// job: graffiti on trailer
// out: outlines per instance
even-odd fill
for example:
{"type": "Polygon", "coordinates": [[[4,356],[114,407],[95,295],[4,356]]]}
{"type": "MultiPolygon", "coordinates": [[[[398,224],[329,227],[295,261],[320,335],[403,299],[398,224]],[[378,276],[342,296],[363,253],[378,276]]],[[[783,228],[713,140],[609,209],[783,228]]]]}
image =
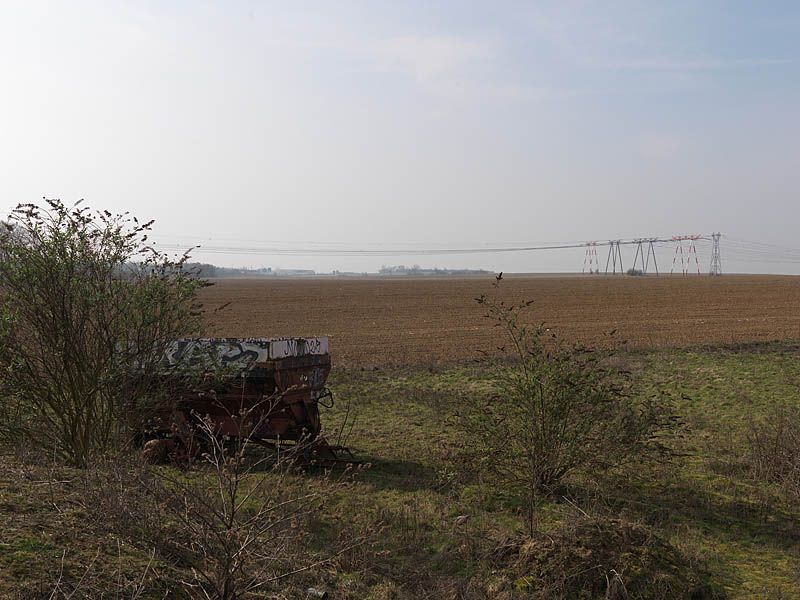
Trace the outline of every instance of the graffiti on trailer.
{"type": "Polygon", "coordinates": [[[327,338],[291,338],[289,339],[275,340],[271,349],[271,354],[273,358],[292,356],[297,356],[321,354],[327,353],[327,338]]]}
{"type": "Polygon", "coordinates": [[[245,368],[260,360],[268,360],[268,344],[261,344],[250,342],[243,342],[236,340],[220,340],[185,339],[175,341],[167,348],[164,358],[166,364],[171,365],[183,364],[188,365],[195,365],[217,360],[224,366],[235,364],[245,368]]]}
{"type": "Polygon", "coordinates": [[[253,364],[270,360],[296,356],[326,354],[328,350],[328,338],[247,338],[243,339],[233,338],[187,338],[172,342],[165,352],[164,361],[167,365],[187,364],[192,365],[201,364],[206,361],[219,361],[222,366],[252,367],[253,364]]]}
{"type": "Polygon", "coordinates": [[[303,338],[305,342],[306,348],[308,354],[323,354],[328,352],[327,342],[327,338],[303,338]]]}

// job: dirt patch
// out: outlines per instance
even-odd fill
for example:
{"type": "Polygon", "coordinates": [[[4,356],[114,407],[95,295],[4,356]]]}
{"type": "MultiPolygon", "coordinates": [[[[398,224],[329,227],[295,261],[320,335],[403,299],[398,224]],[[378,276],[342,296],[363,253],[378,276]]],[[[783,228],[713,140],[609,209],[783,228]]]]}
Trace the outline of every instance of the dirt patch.
{"type": "MultiPolygon", "coordinates": [[[[492,292],[494,277],[480,278],[427,279],[335,278],[326,279],[220,280],[201,294],[208,310],[231,302],[224,310],[208,315],[205,334],[214,336],[329,335],[335,365],[359,366],[416,364],[433,365],[467,361],[495,351],[502,340],[473,298],[492,292]]],[[[507,277],[502,281],[501,296],[510,301],[535,299],[529,318],[546,324],[568,341],[607,347],[680,347],[710,344],[735,344],[800,338],[800,277],[778,276],[621,277],[587,276],[583,277],[507,277]]]]}

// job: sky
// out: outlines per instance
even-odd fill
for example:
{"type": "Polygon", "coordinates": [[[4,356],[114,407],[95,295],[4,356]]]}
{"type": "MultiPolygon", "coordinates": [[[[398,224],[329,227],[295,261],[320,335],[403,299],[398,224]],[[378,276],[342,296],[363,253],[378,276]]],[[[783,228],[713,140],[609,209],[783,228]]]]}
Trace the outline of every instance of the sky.
{"type": "MultiPolygon", "coordinates": [[[[275,250],[482,248],[722,232],[723,271],[800,273],[800,131],[800,3],[751,1],[590,2],[346,1],[324,2],[82,1],[0,0],[0,210],[48,197],[156,219],[154,238],[167,249],[197,245],[194,258],[219,265],[365,271],[396,263],[531,272],[582,270],[584,249],[438,256],[354,256],[273,254],[275,250]]],[[[699,247],[703,271],[707,269],[709,243],[699,247]]],[[[661,246],[659,260],[668,264],[674,248],[661,246]]]]}

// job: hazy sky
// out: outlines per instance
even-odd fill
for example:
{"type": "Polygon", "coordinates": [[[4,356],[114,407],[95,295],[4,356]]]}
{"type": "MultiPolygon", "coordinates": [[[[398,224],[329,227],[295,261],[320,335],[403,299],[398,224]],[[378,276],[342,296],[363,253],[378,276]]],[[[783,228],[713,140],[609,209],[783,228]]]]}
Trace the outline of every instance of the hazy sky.
{"type": "MultiPolygon", "coordinates": [[[[217,247],[441,247],[577,241],[719,231],[732,237],[800,248],[800,2],[487,2],[238,2],[49,2],[1,0],[0,8],[0,208],[52,196],[157,219],[156,238],[167,244],[198,242],[217,247]]],[[[535,271],[581,269],[583,250],[544,253],[426,257],[309,257],[194,253],[197,258],[218,264],[363,270],[396,263],[535,271]]],[[[726,249],[723,241],[723,267],[728,271],[800,272],[800,258],[784,252],[794,262],[746,262],[776,256],[726,249]]]]}

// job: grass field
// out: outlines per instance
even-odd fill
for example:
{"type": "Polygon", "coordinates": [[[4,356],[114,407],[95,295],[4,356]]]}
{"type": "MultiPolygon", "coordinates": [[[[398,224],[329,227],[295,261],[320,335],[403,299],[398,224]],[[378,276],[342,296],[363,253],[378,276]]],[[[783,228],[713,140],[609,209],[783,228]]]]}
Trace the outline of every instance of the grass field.
{"type": "MultiPolygon", "coordinates": [[[[204,292],[208,307],[231,300],[232,305],[209,321],[207,334],[235,336],[330,334],[335,366],[329,382],[338,402],[322,418],[332,438],[348,414],[356,421],[345,441],[370,467],[350,486],[331,497],[307,541],[307,557],[323,557],[338,532],[375,526],[382,528],[369,545],[290,580],[274,598],[304,598],[307,586],[329,591],[336,599],[524,598],[534,591],[521,565],[500,552],[525,531],[524,517],[517,500],[468,477],[455,452],[466,441],[458,422],[465,403],[486,396],[493,385],[489,373],[471,359],[495,345],[494,333],[471,298],[490,289],[490,281],[466,280],[369,280],[223,281],[204,292]]],[[[781,402],[797,398],[800,387],[800,345],[787,340],[797,338],[800,280],[778,277],[724,277],[719,279],[563,278],[507,279],[504,294],[536,299],[536,315],[576,340],[606,342],[605,332],[614,328],[632,344],[617,349],[614,363],[629,374],[633,393],[638,397],[665,396],[684,425],[668,441],[677,456],[670,464],[651,463],[602,472],[575,474],[541,509],[541,527],[548,532],[588,515],[639,523],[702,568],[713,588],[732,598],[800,598],[800,509],[772,485],[754,481],[746,467],[748,428],[781,402]]],[[[0,597],[13,598],[25,588],[33,598],[58,576],[61,566],[76,579],[90,565],[108,581],[141,573],[152,549],[116,536],[81,504],[80,473],[42,462],[21,464],[5,457],[0,465],[0,508],[9,518],[0,532],[0,597]]]]}
{"type": "MultiPolygon", "coordinates": [[[[634,371],[639,395],[664,392],[674,400],[676,411],[686,423],[684,434],[671,442],[682,455],[673,466],[584,475],[572,481],[576,502],[588,512],[611,512],[651,526],[672,543],[707,562],[715,580],[733,598],[800,598],[800,508],[781,501],[775,491],[751,481],[740,467],[749,419],[757,419],[777,403],[797,394],[800,377],[800,348],[788,344],[698,351],[659,350],[629,353],[625,358],[625,368],[634,371]]],[[[420,511],[412,520],[414,544],[394,558],[398,566],[421,574],[442,559],[441,571],[459,574],[464,558],[452,552],[462,534],[496,540],[522,529],[521,519],[502,498],[494,497],[490,490],[467,487],[456,491],[443,484],[437,474],[447,465],[448,448],[459,442],[457,428],[441,427],[460,413],[459,399],[480,389],[486,375],[473,368],[453,368],[445,370],[367,373],[339,372],[332,381],[343,400],[351,402],[359,416],[350,444],[376,464],[364,477],[365,499],[377,509],[389,506],[400,513],[420,511]],[[472,514],[467,533],[452,529],[453,518],[460,514],[472,514]]],[[[401,543],[405,525],[402,519],[387,544],[389,548],[401,543]]],[[[563,502],[550,506],[555,519],[571,518],[563,502]]],[[[477,559],[462,575],[475,575],[488,566],[477,559]]]]}

